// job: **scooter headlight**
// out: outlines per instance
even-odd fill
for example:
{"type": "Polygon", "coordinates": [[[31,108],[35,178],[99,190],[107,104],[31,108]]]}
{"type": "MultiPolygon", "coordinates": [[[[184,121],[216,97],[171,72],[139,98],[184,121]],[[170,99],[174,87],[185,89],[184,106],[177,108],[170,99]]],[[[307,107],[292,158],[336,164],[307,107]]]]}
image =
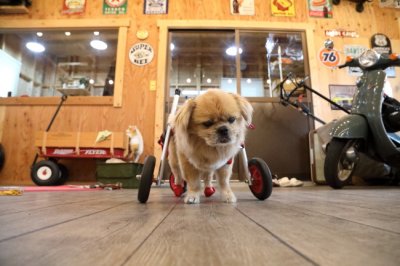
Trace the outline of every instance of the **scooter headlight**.
{"type": "Polygon", "coordinates": [[[378,62],[380,56],[376,51],[372,50],[367,50],[361,54],[359,58],[359,62],[360,66],[366,68],[366,67],[370,67],[377,63],[377,60],[378,62]]]}

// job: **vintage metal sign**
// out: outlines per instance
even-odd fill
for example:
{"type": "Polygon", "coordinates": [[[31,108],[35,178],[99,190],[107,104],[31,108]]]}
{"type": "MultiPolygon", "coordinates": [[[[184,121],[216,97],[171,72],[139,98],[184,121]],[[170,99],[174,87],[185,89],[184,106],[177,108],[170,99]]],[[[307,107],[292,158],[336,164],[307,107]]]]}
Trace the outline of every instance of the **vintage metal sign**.
{"type": "Polygon", "coordinates": [[[114,14],[112,15],[119,14],[126,14],[127,10],[127,0],[104,0],[103,5],[103,14],[114,14]]]}
{"type": "Polygon", "coordinates": [[[141,42],[136,44],[132,46],[129,52],[129,58],[132,63],[139,66],[143,66],[146,65],[151,62],[154,56],[154,50],[150,44],[141,42]]]}

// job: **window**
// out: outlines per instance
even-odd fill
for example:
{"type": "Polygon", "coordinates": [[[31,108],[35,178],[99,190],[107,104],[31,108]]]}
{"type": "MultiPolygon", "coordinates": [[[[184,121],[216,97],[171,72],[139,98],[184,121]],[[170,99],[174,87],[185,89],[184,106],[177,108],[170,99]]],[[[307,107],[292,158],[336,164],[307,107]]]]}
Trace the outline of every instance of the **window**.
{"type": "MultiPolygon", "coordinates": [[[[12,87],[4,86],[0,88],[1,97],[10,96],[28,96],[32,97],[49,96],[60,96],[61,92],[71,95],[112,96],[114,91],[115,70],[118,33],[118,29],[66,30],[44,30],[26,31],[0,32],[0,55],[9,57],[8,61],[2,61],[2,66],[9,65],[18,76],[17,85],[12,87]],[[95,46],[96,42],[104,46],[95,46]]],[[[2,83],[5,77],[1,77],[2,83]]]]}
{"type": "Polygon", "coordinates": [[[300,77],[304,77],[306,73],[303,51],[305,36],[304,32],[297,32],[233,30],[170,30],[170,71],[169,82],[170,96],[173,96],[175,89],[180,87],[183,95],[190,97],[194,96],[209,88],[215,88],[238,93],[246,97],[261,98],[277,97],[276,84],[288,74],[292,73],[300,77]]]}

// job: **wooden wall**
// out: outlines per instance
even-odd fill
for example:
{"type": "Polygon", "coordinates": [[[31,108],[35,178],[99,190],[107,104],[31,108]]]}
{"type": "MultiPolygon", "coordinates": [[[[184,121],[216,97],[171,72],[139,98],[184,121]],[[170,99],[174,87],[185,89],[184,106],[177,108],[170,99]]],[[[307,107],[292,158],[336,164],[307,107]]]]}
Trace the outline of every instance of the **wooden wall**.
{"type": "MultiPolygon", "coordinates": [[[[156,92],[149,89],[150,80],[157,80],[157,61],[158,35],[157,20],[163,19],[180,20],[214,20],[262,22],[308,23],[315,27],[314,42],[317,47],[322,46],[325,39],[324,33],[325,29],[341,29],[357,31],[360,37],[355,39],[345,38],[334,38],[338,50],[342,49],[344,44],[363,44],[368,47],[370,36],[378,32],[386,34],[391,39],[394,51],[400,51],[400,34],[399,25],[400,11],[393,9],[380,9],[376,0],[371,3],[366,3],[364,13],[355,12],[355,2],[344,1],[333,9],[334,19],[317,19],[308,17],[306,0],[295,0],[296,18],[271,17],[270,1],[254,0],[256,16],[234,16],[230,14],[229,0],[201,0],[169,1],[169,11],[167,15],[143,15],[143,0],[128,0],[128,11],[126,15],[102,15],[102,1],[87,1],[86,13],[79,15],[62,15],[60,11],[62,7],[62,0],[42,0],[33,2],[28,15],[0,15],[0,28],[3,20],[32,19],[96,19],[103,20],[115,18],[131,18],[131,25],[128,30],[127,46],[126,56],[130,47],[137,42],[136,33],[137,29],[146,29],[150,34],[147,40],[155,49],[155,60],[145,67],[132,66],[127,56],[125,62],[123,97],[123,107],[116,108],[109,105],[87,106],[64,106],[53,126],[52,130],[75,131],[79,129],[83,131],[95,131],[107,129],[113,131],[124,131],[129,124],[135,124],[141,129],[145,142],[145,155],[152,154],[158,136],[154,136],[156,92]]],[[[55,105],[2,105],[0,109],[0,132],[1,142],[6,152],[6,163],[0,173],[0,185],[13,184],[19,185],[32,183],[30,179],[30,166],[34,157],[33,136],[35,131],[45,129],[56,107],[55,105]]],[[[354,82],[354,78],[347,77],[344,70],[331,70],[319,65],[311,65],[317,70],[318,76],[311,78],[316,79],[320,91],[328,96],[328,84],[350,84],[354,82]]],[[[94,181],[94,162],[90,160],[65,162],[71,171],[70,181],[94,181]]],[[[326,103],[315,100],[316,113],[328,120],[338,116],[339,112],[332,112],[326,103]]],[[[400,78],[390,79],[396,96],[400,99],[400,78]]],[[[318,51],[309,51],[310,54],[318,51]]],[[[159,83],[157,89],[161,88],[159,83]]]]}

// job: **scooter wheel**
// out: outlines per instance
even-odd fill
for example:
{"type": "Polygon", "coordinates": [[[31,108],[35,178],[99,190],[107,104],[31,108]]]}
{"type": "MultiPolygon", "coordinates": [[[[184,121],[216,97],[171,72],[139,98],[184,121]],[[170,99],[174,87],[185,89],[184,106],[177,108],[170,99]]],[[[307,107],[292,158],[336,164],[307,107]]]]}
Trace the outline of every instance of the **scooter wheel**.
{"type": "Polygon", "coordinates": [[[352,140],[348,140],[336,139],[334,137],[328,145],[324,165],[324,173],[326,181],[328,185],[335,189],[339,189],[347,184],[351,183],[353,173],[356,167],[356,160],[351,160],[346,156],[346,152],[352,147],[357,152],[357,141],[352,140]]]}
{"type": "Polygon", "coordinates": [[[260,200],[265,200],[271,195],[272,191],[272,176],[268,166],[262,159],[258,158],[252,158],[248,163],[248,167],[251,177],[251,183],[252,183],[249,187],[251,191],[256,198],[260,200]]]}
{"type": "Polygon", "coordinates": [[[153,176],[155,165],[156,160],[154,156],[149,156],[145,159],[141,175],[138,192],[138,201],[141,203],[146,203],[148,199],[150,192],[151,187],[153,180],[153,176]]]}
{"type": "Polygon", "coordinates": [[[33,166],[31,170],[31,176],[32,180],[36,185],[41,186],[55,186],[60,184],[61,178],[61,171],[58,165],[54,162],[50,160],[43,160],[33,165],[33,166]]]}

